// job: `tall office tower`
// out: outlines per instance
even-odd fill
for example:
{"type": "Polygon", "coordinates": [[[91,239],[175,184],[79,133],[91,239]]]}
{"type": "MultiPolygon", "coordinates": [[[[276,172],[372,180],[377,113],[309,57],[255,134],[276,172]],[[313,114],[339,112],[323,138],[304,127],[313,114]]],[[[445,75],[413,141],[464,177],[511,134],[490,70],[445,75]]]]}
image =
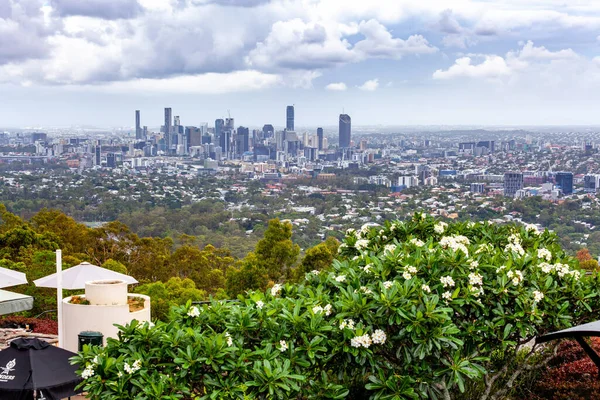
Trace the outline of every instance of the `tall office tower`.
{"type": "Polygon", "coordinates": [[[323,150],[323,128],[317,128],[318,146],[318,150],[323,150]]]}
{"type": "Polygon", "coordinates": [[[284,149],[286,138],[286,131],[278,131],[276,134],[276,147],[277,151],[283,151],[284,149]]]}
{"type": "Polygon", "coordinates": [[[558,172],[555,177],[555,182],[558,187],[562,190],[563,194],[567,195],[573,193],[573,173],[569,172],[558,172]]]}
{"type": "Polygon", "coordinates": [[[233,131],[235,130],[234,120],[235,119],[230,117],[225,119],[225,129],[227,129],[233,131]]]}
{"type": "Polygon", "coordinates": [[[101,147],[102,146],[98,145],[96,146],[95,147],[95,165],[100,166],[101,164],[101,147]]]}
{"type": "Polygon", "coordinates": [[[274,129],[273,125],[269,124],[265,124],[267,125],[264,125],[262,130],[263,132],[263,138],[265,138],[266,139],[274,136],[274,129]]]}
{"type": "Polygon", "coordinates": [[[110,168],[115,168],[116,166],[116,160],[115,153],[108,153],[107,156],[107,167],[110,168]]]}
{"type": "Polygon", "coordinates": [[[216,143],[219,143],[222,131],[223,131],[224,125],[224,120],[222,119],[216,119],[215,122],[215,138],[216,143]]]}
{"type": "Polygon", "coordinates": [[[167,149],[167,153],[169,153],[171,148],[172,143],[172,139],[171,135],[172,131],[172,109],[170,108],[165,108],[164,111],[164,131],[165,135],[164,135],[166,147],[167,149]]]}
{"type": "Polygon", "coordinates": [[[245,152],[249,151],[249,128],[241,126],[237,128],[237,131],[236,150],[239,155],[241,155],[245,152]]]}
{"type": "Polygon", "coordinates": [[[136,140],[141,140],[143,139],[142,135],[142,131],[140,117],[140,110],[136,110],[135,112],[135,116],[136,124],[135,123],[136,131],[136,140]]]}
{"type": "Polygon", "coordinates": [[[143,126],[142,133],[142,140],[147,140],[148,134],[148,128],[147,126],[143,126]]]}
{"type": "Polygon", "coordinates": [[[202,138],[201,129],[193,126],[189,126],[185,128],[185,135],[187,143],[187,149],[185,150],[189,150],[190,147],[195,146],[200,146],[204,143],[202,143],[202,138]]]}
{"type": "Polygon", "coordinates": [[[345,114],[340,114],[339,119],[339,148],[349,148],[351,141],[351,119],[349,115],[345,114]]]}
{"type": "Polygon", "coordinates": [[[180,118],[179,116],[175,116],[174,119],[174,126],[180,126],[180,118]]]}
{"type": "Polygon", "coordinates": [[[294,106],[287,106],[286,113],[286,130],[290,131],[294,131],[295,129],[294,116],[295,112],[294,110],[294,106]]]}
{"type": "Polygon", "coordinates": [[[508,172],[504,174],[504,196],[509,197],[514,197],[517,191],[523,188],[523,174],[515,172],[508,172]]]}

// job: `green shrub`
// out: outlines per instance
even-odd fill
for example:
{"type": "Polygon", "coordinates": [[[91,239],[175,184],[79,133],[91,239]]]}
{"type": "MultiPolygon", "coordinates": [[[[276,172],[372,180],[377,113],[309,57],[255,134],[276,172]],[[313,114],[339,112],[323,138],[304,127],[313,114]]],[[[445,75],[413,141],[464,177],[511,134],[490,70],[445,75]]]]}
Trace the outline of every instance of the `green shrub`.
{"type": "Polygon", "coordinates": [[[175,308],[169,321],[152,326],[134,323],[121,329],[119,340],[109,340],[105,349],[87,349],[74,360],[86,378],[84,387],[93,399],[117,398],[288,399],[376,399],[453,398],[468,390],[481,399],[506,393],[538,351],[526,351],[523,345],[539,334],[561,329],[590,318],[598,307],[598,275],[585,276],[557,245],[557,237],[547,232],[539,233],[531,227],[466,223],[448,225],[417,214],[411,221],[387,223],[381,227],[364,227],[358,232],[348,232],[337,259],[329,269],[307,274],[304,284],[276,285],[265,292],[250,292],[238,302],[215,302],[198,308],[189,304],[175,308]]]}

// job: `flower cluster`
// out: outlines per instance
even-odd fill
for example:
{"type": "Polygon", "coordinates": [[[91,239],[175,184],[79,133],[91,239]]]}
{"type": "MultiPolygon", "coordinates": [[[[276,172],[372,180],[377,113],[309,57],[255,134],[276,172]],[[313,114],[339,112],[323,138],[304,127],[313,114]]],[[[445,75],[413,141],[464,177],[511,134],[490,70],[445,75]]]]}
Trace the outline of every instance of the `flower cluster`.
{"type": "Polygon", "coordinates": [[[342,321],[341,321],[339,325],[339,329],[341,330],[345,329],[354,330],[355,326],[355,324],[353,320],[351,319],[346,319],[342,321]]]}
{"type": "Polygon", "coordinates": [[[514,271],[510,270],[507,273],[508,278],[511,279],[514,286],[518,286],[523,280],[523,275],[521,271],[517,270],[514,271]]]}
{"type": "Polygon", "coordinates": [[[474,260],[469,263],[469,269],[475,269],[479,267],[479,263],[476,261],[474,260]]]}
{"type": "Polygon", "coordinates": [[[256,307],[259,309],[262,309],[264,306],[264,302],[260,300],[259,299],[256,303],[256,307]]]}
{"type": "Polygon", "coordinates": [[[438,222],[434,227],[434,229],[435,233],[439,234],[443,234],[446,229],[448,225],[447,223],[443,222],[438,222]]]}
{"type": "Polygon", "coordinates": [[[187,315],[190,317],[194,318],[199,316],[200,315],[200,311],[199,310],[196,306],[191,306],[187,313],[187,315]]]}
{"type": "Polygon", "coordinates": [[[478,273],[473,272],[468,275],[469,280],[469,284],[474,286],[477,285],[483,285],[483,276],[478,273]]]}
{"type": "Polygon", "coordinates": [[[355,248],[358,250],[362,250],[368,247],[369,243],[369,240],[363,239],[358,239],[355,244],[355,248]]]}
{"type": "Polygon", "coordinates": [[[431,289],[430,289],[429,285],[423,284],[421,287],[422,290],[427,293],[431,293],[431,289]]]}
{"type": "Polygon", "coordinates": [[[545,262],[541,262],[538,266],[544,273],[549,273],[556,272],[559,277],[571,276],[578,280],[580,278],[581,274],[578,270],[571,270],[567,264],[555,263],[557,264],[549,264],[545,262]]]}
{"type": "Polygon", "coordinates": [[[539,302],[544,298],[544,294],[543,293],[536,290],[536,291],[533,292],[534,299],[534,303],[538,303],[539,302]]]}
{"type": "Polygon", "coordinates": [[[371,336],[372,342],[375,344],[382,344],[386,342],[387,337],[384,331],[380,329],[378,329],[374,331],[374,332],[371,336]]]}
{"type": "Polygon", "coordinates": [[[505,248],[506,253],[507,252],[514,252],[522,256],[526,253],[525,252],[521,244],[521,239],[519,235],[514,233],[508,237],[508,242],[509,242],[505,248]]]}
{"type": "Polygon", "coordinates": [[[233,346],[233,340],[231,336],[228,332],[225,332],[224,336],[226,337],[227,341],[228,348],[233,346]]]}
{"type": "Polygon", "coordinates": [[[280,345],[279,350],[282,352],[286,352],[284,351],[288,350],[288,346],[285,340],[280,340],[280,345]]]}
{"type": "Polygon", "coordinates": [[[385,252],[393,253],[396,249],[396,245],[392,244],[389,244],[385,246],[384,249],[385,252]]]}
{"type": "Polygon", "coordinates": [[[544,248],[540,248],[537,252],[537,255],[539,259],[544,259],[549,262],[552,258],[552,254],[549,250],[544,248]]]}
{"type": "Polygon", "coordinates": [[[344,275],[340,275],[336,277],[335,276],[335,280],[340,283],[345,282],[346,278],[346,276],[344,275]]]}
{"type": "Polygon", "coordinates": [[[404,279],[408,280],[412,279],[413,275],[416,275],[418,271],[416,267],[412,266],[406,266],[402,275],[404,279]]]}
{"type": "Polygon", "coordinates": [[[271,295],[275,297],[279,295],[282,289],[282,285],[280,284],[275,284],[271,289],[271,295]]]}
{"type": "Polygon", "coordinates": [[[443,299],[447,301],[446,302],[450,301],[452,298],[452,293],[449,291],[447,291],[443,293],[442,296],[443,299]]]}
{"type": "Polygon", "coordinates": [[[376,329],[372,335],[366,334],[361,336],[357,336],[351,339],[351,346],[357,348],[361,347],[368,348],[373,344],[384,344],[387,339],[386,333],[382,330],[376,329]]]}
{"type": "Polygon", "coordinates": [[[532,224],[525,224],[525,230],[529,233],[537,235],[541,234],[540,233],[540,232],[536,225],[532,224]]]}
{"type": "Polygon", "coordinates": [[[470,244],[469,240],[467,237],[460,235],[454,235],[452,236],[447,236],[443,237],[440,241],[440,245],[444,248],[450,248],[455,252],[459,250],[463,252],[468,257],[468,250],[466,246],[470,244]]]}
{"type": "Polygon", "coordinates": [[[314,314],[319,314],[323,313],[327,316],[331,315],[332,311],[332,307],[331,304],[328,304],[324,307],[323,307],[319,305],[313,307],[312,310],[314,314]]]}
{"type": "Polygon", "coordinates": [[[131,367],[128,363],[125,363],[123,367],[126,372],[130,374],[132,374],[141,369],[141,360],[136,360],[131,367]]]}
{"type": "Polygon", "coordinates": [[[360,289],[360,291],[366,294],[372,294],[372,292],[369,288],[365,286],[361,286],[360,289]]]}
{"type": "Polygon", "coordinates": [[[455,282],[451,276],[445,276],[440,278],[440,282],[442,283],[444,288],[449,287],[453,287],[455,286],[455,282]]]}
{"type": "Polygon", "coordinates": [[[387,281],[383,282],[383,285],[385,289],[389,289],[393,286],[393,282],[391,281],[387,281]]]}
{"type": "Polygon", "coordinates": [[[81,374],[81,376],[83,379],[87,379],[93,376],[94,376],[95,373],[93,365],[88,365],[83,371],[81,374]]]}
{"type": "Polygon", "coordinates": [[[420,247],[424,246],[424,242],[417,238],[414,238],[410,240],[410,243],[415,246],[420,247]]]}
{"type": "Polygon", "coordinates": [[[371,272],[371,268],[373,267],[373,264],[368,264],[363,267],[363,271],[367,273],[371,272]]]}

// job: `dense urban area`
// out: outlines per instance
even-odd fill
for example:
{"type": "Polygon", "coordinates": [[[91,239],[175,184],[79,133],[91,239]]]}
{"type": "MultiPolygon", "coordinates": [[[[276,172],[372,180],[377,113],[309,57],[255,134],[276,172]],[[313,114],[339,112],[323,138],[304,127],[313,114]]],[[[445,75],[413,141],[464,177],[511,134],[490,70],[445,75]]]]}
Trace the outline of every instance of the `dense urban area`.
{"type": "Polygon", "coordinates": [[[0,201],[11,211],[25,218],[44,208],[55,208],[92,227],[119,219],[139,235],[169,237],[177,241],[181,234],[198,236],[200,245],[225,246],[241,258],[257,243],[271,217],[293,222],[295,242],[305,249],[331,236],[342,238],[344,230],[369,222],[403,218],[417,211],[452,220],[483,220],[534,223],[558,233],[563,247],[572,252],[588,247],[595,258],[600,256],[600,211],[596,194],[600,184],[600,169],[596,130],[577,128],[505,129],[352,127],[350,115],[340,114],[338,127],[295,129],[294,105],[285,109],[285,126],[264,125],[260,130],[235,125],[233,118],[217,119],[213,125],[185,126],[169,107],[164,110],[164,125],[153,130],[141,125],[140,111],[135,111],[135,127],[106,130],[83,128],[34,130],[13,128],[0,133],[0,201]]]}

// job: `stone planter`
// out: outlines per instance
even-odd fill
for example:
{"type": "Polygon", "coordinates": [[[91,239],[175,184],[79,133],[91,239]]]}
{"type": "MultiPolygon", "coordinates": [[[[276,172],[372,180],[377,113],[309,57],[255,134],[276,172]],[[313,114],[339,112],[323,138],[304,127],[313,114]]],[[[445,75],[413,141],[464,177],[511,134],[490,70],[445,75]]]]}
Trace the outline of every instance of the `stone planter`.
{"type": "Polygon", "coordinates": [[[91,305],[123,305],[127,304],[127,282],[120,280],[100,280],[96,281],[85,282],[85,298],[89,301],[91,305]]]}

